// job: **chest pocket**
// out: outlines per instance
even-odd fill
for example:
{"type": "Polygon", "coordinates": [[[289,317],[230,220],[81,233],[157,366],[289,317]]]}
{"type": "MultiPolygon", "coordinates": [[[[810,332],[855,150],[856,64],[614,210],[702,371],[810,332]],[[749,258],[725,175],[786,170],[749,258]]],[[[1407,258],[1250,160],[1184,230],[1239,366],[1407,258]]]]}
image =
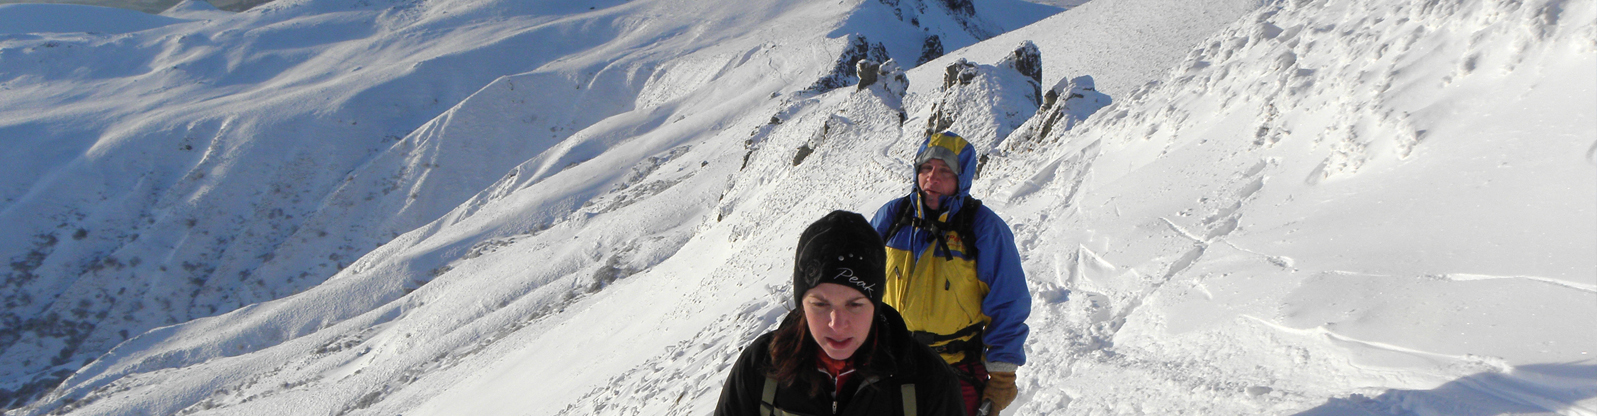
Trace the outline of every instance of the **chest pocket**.
{"type": "MultiPolygon", "coordinates": [[[[974,259],[965,259],[963,249],[965,244],[952,232],[948,232],[948,246],[955,254],[952,259],[937,254],[935,244],[927,247],[917,257],[914,252],[888,247],[887,252],[887,283],[883,301],[901,312],[909,331],[930,334],[934,340],[928,344],[935,348],[954,342],[980,342],[975,339],[991,319],[982,312],[982,302],[991,288],[977,277],[974,259]]],[[[968,359],[963,352],[943,352],[944,359],[954,363],[968,359]]]]}

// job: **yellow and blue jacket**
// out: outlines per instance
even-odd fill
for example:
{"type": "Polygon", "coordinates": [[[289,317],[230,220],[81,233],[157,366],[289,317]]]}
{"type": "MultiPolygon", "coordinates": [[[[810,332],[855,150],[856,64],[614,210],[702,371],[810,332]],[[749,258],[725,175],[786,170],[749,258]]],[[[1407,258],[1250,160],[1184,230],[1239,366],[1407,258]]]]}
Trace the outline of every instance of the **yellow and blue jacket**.
{"type": "Polygon", "coordinates": [[[952,229],[937,229],[937,233],[943,234],[948,252],[944,252],[931,227],[905,226],[890,231],[899,215],[911,215],[917,219],[949,223],[967,206],[970,184],[975,175],[977,155],[973,146],[957,135],[948,132],[931,135],[923,142],[916,154],[932,146],[946,147],[957,155],[960,167],[957,195],[943,197],[939,204],[944,210],[933,212],[926,208],[917,183],[909,196],[892,200],[876,212],[872,224],[884,238],[887,254],[886,270],[887,280],[883,301],[900,311],[909,329],[951,363],[984,360],[1001,365],[1016,366],[1025,364],[1024,343],[1029,333],[1025,320],[1030,314],[1031,300],[1011,228],[989,208],[976,203],[972,225],[973,236],[964,236],[952,229]],[[973,356],[978,351],[985,353],[985,357],[973,356]]]}

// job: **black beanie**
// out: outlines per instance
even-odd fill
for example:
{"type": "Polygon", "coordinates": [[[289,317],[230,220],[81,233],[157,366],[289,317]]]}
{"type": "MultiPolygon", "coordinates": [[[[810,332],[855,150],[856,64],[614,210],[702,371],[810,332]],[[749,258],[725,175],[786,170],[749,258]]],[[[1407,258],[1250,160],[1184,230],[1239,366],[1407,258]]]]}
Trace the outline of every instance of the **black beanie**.
{"type": "Polygon", "coordinates": [[[874,228],[864,217],[857,213],[837,210],[812,223],[801,235],[796,249],[793,294],[795,307],[801,307],[804,294],[810,289],[822,283],[835,283],[856,289],[864,294],[875,304],[880,305],[885,288],[885,251],[883,241],[874,228]]]}

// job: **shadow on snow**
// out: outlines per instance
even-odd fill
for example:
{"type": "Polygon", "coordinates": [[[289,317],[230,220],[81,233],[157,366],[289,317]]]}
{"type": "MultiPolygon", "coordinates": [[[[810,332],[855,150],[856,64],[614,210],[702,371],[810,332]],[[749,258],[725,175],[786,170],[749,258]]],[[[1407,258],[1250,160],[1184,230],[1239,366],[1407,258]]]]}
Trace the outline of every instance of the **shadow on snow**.
{"type": "Polygon", "coordinates": [[[1597,365],[1563,364],[1536,364],[1517,367],[1510,372],[1482,372],[1452,381],[1431,390],[1406,390],[1392,389],[1374,397],[1357,394],[1344,398],[1335,398],[1320,406],[1297,414],[1295,416],[1418,415],[1488,416],[1530,414],[1566,414],[1582,400],[1597,397],[1597,365]]]}

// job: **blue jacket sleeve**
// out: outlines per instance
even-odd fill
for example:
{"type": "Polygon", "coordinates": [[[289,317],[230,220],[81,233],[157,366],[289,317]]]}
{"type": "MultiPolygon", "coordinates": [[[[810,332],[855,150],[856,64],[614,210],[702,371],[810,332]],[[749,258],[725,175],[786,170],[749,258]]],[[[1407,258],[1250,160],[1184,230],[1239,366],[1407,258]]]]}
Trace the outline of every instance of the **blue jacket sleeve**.
{"type": "Polygon", "coordinates": [[[987,347],[987,361],[1023,365],[1026,361],[1023,345],[1029,334],[1029,328],[1025,322],[1031,312],[1031,298],[1013,233],[1008,225],[991,210],[982,205],[976,219],[975,230],[977,234],[977,277],[989,286],[989,292],[983,302],[983,313],[992,318],[992,323],[987,327],[983,340],[987,347]]]}
{"type": "Polygon", "coordinates": [[[898,210],[898,206],[903,199],[901,197],[890,200],[877,210],[870,222],[880,236],[886,239],[886,233],[891,225],[898,210]]]}

